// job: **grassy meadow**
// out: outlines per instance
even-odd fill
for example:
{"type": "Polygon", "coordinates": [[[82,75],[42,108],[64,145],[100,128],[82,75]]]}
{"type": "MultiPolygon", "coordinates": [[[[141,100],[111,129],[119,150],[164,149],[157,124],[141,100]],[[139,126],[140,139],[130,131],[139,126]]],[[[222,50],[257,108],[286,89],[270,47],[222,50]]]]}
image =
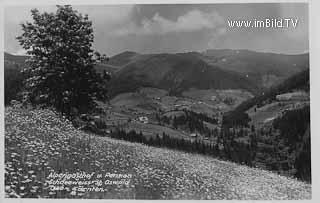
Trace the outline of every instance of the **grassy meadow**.
{"type": "Polygon", "coordinates": [[[46,109],[25,109],[15,106],[5,108],[5,197],[17,198],[21,197],[34,198],[95,198],[118,199],[251,199],[311,199],[311,184],[285,177],[266,171],[216,159],[202,155],[189,153],[161,148],[151,147],[141,144],[117,140],[107,137],[99,137],[92,134],[88,134],[74,128],[70,122],[52,110],[46,109]],[[51,172],[66,173],[84,172],[132,174],[129,184],[115,185],[105,185],[106,192],[74,192],[70,186],[62,191],[51,191],[48,182],[48,176],[51,172]]]}

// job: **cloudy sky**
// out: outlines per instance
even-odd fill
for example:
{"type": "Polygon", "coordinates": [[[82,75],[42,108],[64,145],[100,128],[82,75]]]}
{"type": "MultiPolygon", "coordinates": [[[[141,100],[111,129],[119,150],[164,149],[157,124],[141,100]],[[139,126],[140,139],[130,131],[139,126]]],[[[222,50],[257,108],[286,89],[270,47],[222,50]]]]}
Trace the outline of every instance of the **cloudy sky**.
{"type": "MultiPolygon", "coordinates": [[[[260,4],[222,4],[154,5],[113,5],[73,6],[73,8],[84,14],[88,14],[93,23],[95,36],[94,49],[111,56],[127,50],[143,53],[202,51],[209,49],[246,49],[267,52],[294,54],[307,52],[309,48],[308,43],[308,5],[303,3],[292,3],[260,4]],[[230,28],[228,25],[228,20],[263,20],[267,18],[272,19],[278,19],[289,18],[298,19],[297,27],[281,28],[230,28]]],[[[21,27],[19,24],[27,21],[31,22],[30,10],[37,6],[29,7],[7,7],[5,10],[5,51],[15,54],[25,53],[18,43],[15,37],[21,34],[21,27]]],[[[57,8],[54,6],[38,6],[38,10],[53,12],[57,8]]]]}

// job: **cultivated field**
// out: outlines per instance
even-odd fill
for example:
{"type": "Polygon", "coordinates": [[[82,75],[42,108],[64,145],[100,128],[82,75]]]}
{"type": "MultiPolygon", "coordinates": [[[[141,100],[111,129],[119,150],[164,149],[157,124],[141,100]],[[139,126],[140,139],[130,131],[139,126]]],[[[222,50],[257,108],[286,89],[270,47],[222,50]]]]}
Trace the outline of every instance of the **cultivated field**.
{"type": "Polygon", "coordinates": [[[287,101],[283,102],[275,101],[273,102],[265,105],[259,108],[255,106],[249,109],[247,112],[251,119],[250,124],[257,126],[255,127],[260,127],[265,125],[266,124],[271,124],[273,120],[282,115],[285,111],[293,109],[301,108],[310,102],[306,101],[287,101]]]}
{"type": "Polygon", "coordinates": [[[230,110],[239,104],[247,99],[252,97],[252,94],[246,91],[234,89],[235,90],[217,90],[211,89],[207,90],[191,89],[182,93],[182,96],[179,97],[175,96],[169,96],[165,90],[154,88],[150,88],[141,88],[135,92],[125,93],[120,94],[113,98],[110,102],[112,106],[120,108],[120,107],[133,109],[146,110],[150,112],[155,111],[160,109],[165,112],[171,111],[179,109],[189,109],[196,112],[203,113],[210,115],[215,115],[221,112],[224,112],[230,110]],[[233,101],[229,104],[225,103],[225,99],[230,99],[233,101]]]}
{"type": "Polygon", "coordinates": [[[192,88],[187,91],[183,91],[183,96],[202,101],[209,105],[216,106],[218,106],[220,110],[226,111],[238,105],[242,102],[254,96],[249,92],[242,90],[235,89],[223,90],[210,89],[206,90],[201,90],[193,88],[192,88]],[[224,100],[227,98],[231,98],[234,100],[231,105],[224,104],[224,100]]]}

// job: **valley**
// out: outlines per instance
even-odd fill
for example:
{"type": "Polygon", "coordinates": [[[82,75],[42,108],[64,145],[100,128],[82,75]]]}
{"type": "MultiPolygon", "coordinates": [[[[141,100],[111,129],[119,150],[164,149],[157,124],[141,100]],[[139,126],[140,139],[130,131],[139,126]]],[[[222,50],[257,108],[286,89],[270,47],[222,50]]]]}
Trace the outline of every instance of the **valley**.
{"type": "MultiPolygon", "coordinates": [[[[134,52],[124,52],[108,59],[95,67],[98,73],[107,73],[111,75],[111,80],[108,84],[109,98],[106,102],[97,102],[103,113],[98,113],[92,116],[87,130],[96,132],[101,136],[113,137],[119,139],[130,139],[123,134],[136,134],[141,137],[136,141],[158,146],[160,142],[166,147],[176,149],[178,145],[171,143],[180,143],[183,150],[207,154],[224,159],[276,172],[290,177],[298,174],[294,161],[291,157],[301,155],[289,155],[288,151],[296,150],[289,146],[278,123],[290,114],[303,113],[310,107],[308,87],[309,81],[306,55],[300,55],[285,56],[274,54],[253,52],[244,50],[213,50],[204,52],[194,52],[171,54],[141,54],[134,52]],[[263,57],[268,58],[269,63],[263,57]]],[[[26,64],[22,63],[27,57],[6,54],[5,66],[6,72],[13,75],[6,84],[12,88],[5,88],[12,97],[5,97],[9,100],[18,96],[14,94],[21,89],[21,75],[18,71],[26,64]]],[[[83,122],[74,121],[76,126],[83,127],[83,122]]],[[[304,116],[303,124],[310,121],[304,116]]],[[[301,130],[306,132],[306,125],[301,130]]]]}
{"type": "Polygon", "coordinates": [[[111,128],[114,127],[124,128],[129,131],[134,129],[137,133],[141,131],[144,135],[160,135],[164,132],[171,136],[194,140],[197,139],[202,140],[207,138],[199,132],[195,132],[199,135],[195,139],[192,134],[196,133],[182,127],[178,129],[173,127],[171,123],[162,122],[161,118],[167,118],[170,120],[184,115],[186,111],[190,111],[203,114],[210,118],[216,119],[216,123],[206,122],[206,126],[211,130],[221,128],[221,122],[223,113],[224,113],[243,101],[252,98],[252,94],[243,90],[203,90],[191,89],[182,93],[183,96],[169,96],[167,91],[155,88],[145,87],[146,88],[141,88],[134,92],[120,94],[110,100],[109,104],[103,104],[107,114],[106,122],[111,128]]]}

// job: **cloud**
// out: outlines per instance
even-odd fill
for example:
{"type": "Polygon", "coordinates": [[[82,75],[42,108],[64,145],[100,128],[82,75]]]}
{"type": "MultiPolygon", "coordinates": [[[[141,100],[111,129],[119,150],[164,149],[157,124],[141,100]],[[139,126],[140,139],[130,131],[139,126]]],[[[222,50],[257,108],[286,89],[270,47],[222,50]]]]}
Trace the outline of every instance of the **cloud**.
{"type": "MultiPolygon", "coordinates": [[[[120,24],[121,26],[130,22],[132,10],[135,5],[102,5],[98,6],[94,5],[78,5],[72,7],[80,13],[89,15],[89,20],[93,21],[93,26],[95,37],[100,42],[106,39],[103,37],[109,33],[111,29],[118,28],[120,24]]],[[[22,34],[22,30],[20,24],[27,22],[33,22],[30,10],[36,7],[42,14],[44,11],[49,12],[56,12],[57,8],[53,5],[49,5],[37,6],[38,5],[31,6],[9,6],[5,8],[4,17],[4,23],[5,27],[4,32],[5,44],[4,42],[5,50],[8,52],[16,54],[25,54],[21,48],[21,47],[16,39],[16,37],[22,34]]]]}
{"type": "MultiPolygon", "coordinates": [[[[105,54],[113,55],[126,50],[129,50],[146,53],[198,51],[213,48],[250,49],[258,51],[265,51],[287,53],[300,53],[308,49],[309,42],[308,41],[308,4],[292,3],[286,3],[266,4],[178,4],[130,5],[126,4],[112,5],[74,5],[73,8],[84,14],[88,14],[93,23],[94,37],[93,48],[105,54]],[[236,30],[228,29],[226,19],[261,19],[266,18],[299,18],[298,27],[287,29],[258,29],[236,30]]],[[[32,21],[30,11],[33,7],[37,7],[41,12],[45,11],[52,12],[56,10],[55,6],[41,5],[23,5],[19,6],[9,6],[5,7],[4,18],[4,45],[7,52],[19,54],[24,52],[15,37],[22,33],[20,23],[27,21],[32,21]]]]}
{"type": "Polygon", "coordinates": [[[208,42],[208,47],[209,49],[214,48],[218,48],[222,42],[223,43],[226,40],[225,37],[227,31],[226,27],[220,27],[218,28],[217,28],[215,32],[211,34],[211,38],[210,39],[208,42]]]}
{"type": "Polygon", "coordinates": [[[289,39],[294,40],[298,40],[305,39],[305,41],[307,41],[309,32],[307,31],[309,30],[308,23],[308,4],[306,3],[297,4],[299,5],[299,7],[295,4],[288,4],[282,5],[280,6],[281,12],[281,17],[284,18],[288,18],[297,19],[298,23],[296,28],[291,27],[287,29],[285,29],[285,33],[289,39]],[[307,12],[300,12],[304,10],[307,12]]]}
{"type": "Polygon", "coordinates": [[[74,8],[80,12],[80,13],[87,14],[89,15],[89,19],[93,21],[94,25],[99,26],[111,26],[119,24],[127,23],[130,19],[134,5],[106,5],[102,6],[75,6],[74,8]]]}
{"type": "Polygon", "coordinates": [[[157,13],[150,19],[143,19],[140,26],[135,23],[131,22],[129,24],[114,31],[113,34],[117,36],[122,36],[134,34],[135,35],[161,35],[171,33],[188,32],[192,32],[199,31],[205,29],[213,30],[224,24],[224,18],[214,11],[207,13],[199,10],[195,9],[188,12],[184,15],[180,16],[174,21],[161,16],[157,13]]]}

